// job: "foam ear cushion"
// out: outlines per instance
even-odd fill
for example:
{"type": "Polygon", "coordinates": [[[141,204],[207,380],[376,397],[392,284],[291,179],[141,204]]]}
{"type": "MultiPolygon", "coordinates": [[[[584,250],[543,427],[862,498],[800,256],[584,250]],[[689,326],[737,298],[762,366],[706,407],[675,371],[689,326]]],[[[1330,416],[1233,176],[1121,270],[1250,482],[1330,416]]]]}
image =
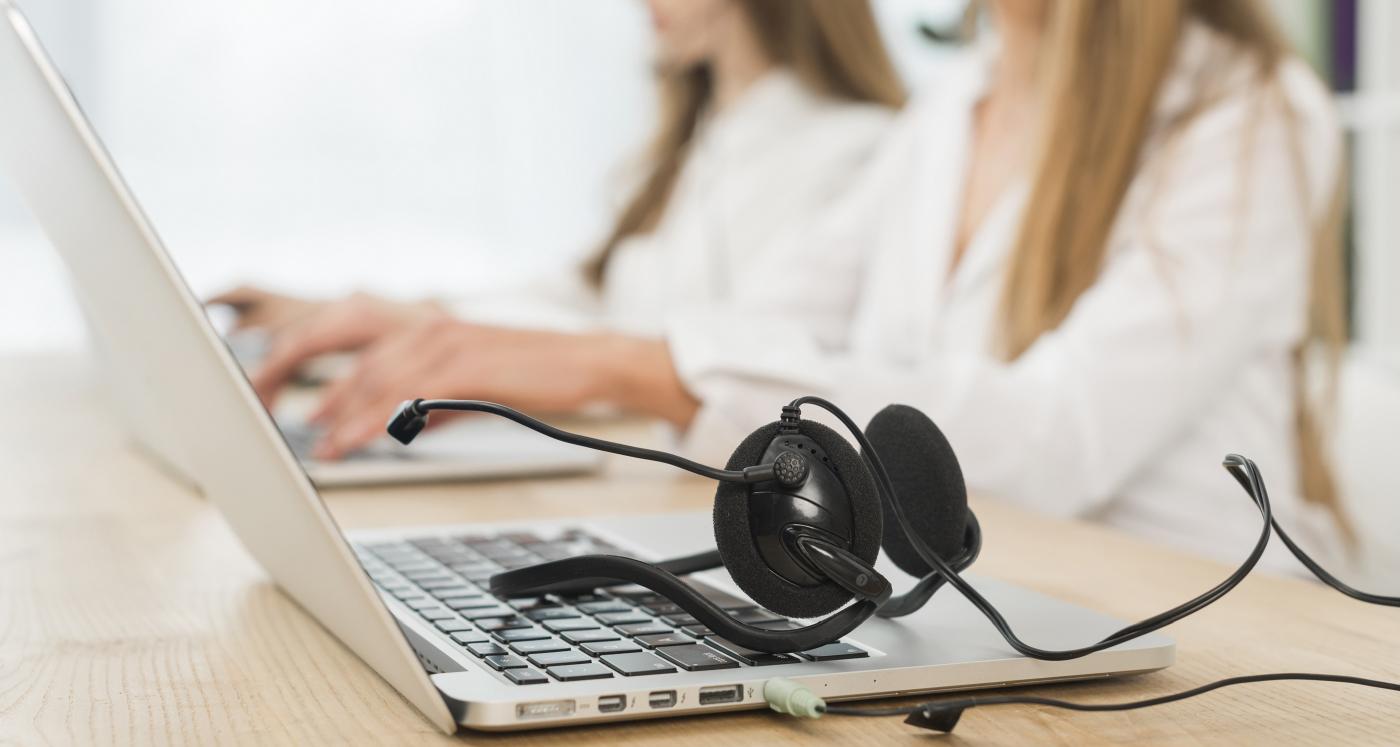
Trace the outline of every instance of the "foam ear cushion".
{"type": "MultiPolygon", "coordinates": [[[[864,433],[889,474],[895,493],[913,530],[943,559],[950,560],[962,550],[968,513],[966,488],[960,466],[952,447],[936,424],[919,410],[905,405],[890,405],[875,415],[864,433]]],[[[894,514],[893,507],[882,503],[884,516],[882,546],[887,557],[906,573],[922,577],[932,570],[913,547],[894,514]]]]}
{"type": "MultiPolygon", "coordinates": [[[[753,600],[775,612],[789,617],[812,618],[833,611],[851,599],[851,593],[829,580],[817,586],[801,586],[786,580],[768,568],[752,538],[749,520],[748,484],[722,482],[717,490],[713,514],[716,544],[726,567],[737,585],[753,600]]],[[[879,551],[882,517],[878,492],[857,451],[840,435],[820,423],[801,421],[798,431],[813,440],[824,451],[850,499],[853,532],[851,552],[872,565],[879,551]]],[[[780,428],[778,423],[772,423],[752,433],[736,449],[726,465],[728,469],[737,470],[758,464],[780,428]]]]}

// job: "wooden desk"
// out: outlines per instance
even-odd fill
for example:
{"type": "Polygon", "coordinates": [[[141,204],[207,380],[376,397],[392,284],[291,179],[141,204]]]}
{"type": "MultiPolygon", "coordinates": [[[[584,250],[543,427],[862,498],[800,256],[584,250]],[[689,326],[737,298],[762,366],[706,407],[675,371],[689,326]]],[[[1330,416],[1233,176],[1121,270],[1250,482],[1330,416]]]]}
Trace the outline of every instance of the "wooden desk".
{"type": "MultiPolygon", "coordinates": [[[[171,481],[126,447],[79,358],[0,358],[0,408],[7,422],[0,443],[0,744],[450,743],[354,656],[267,582],[213,509],[171,481]]],[[[1109,701],[1159,695],[1232,674],[1308,670],[1400,679],[1400,611],[1367,607],[1306,581],[1254,577],[1209,610],[1168,631],[1179,641],[1178,665],[1162,672],[1114,682],[1033,688],[1033,692],[1090,701],[1109,701]]],[[[1400,742],[1400,696],[1328,684],[1268,684],[1228,690],[1186,703],[1127,714],[1070,714],[1024,706],[969,712],[948,744],[1379,744],[1400,742]]],[[[1087,524],[1043,519],[986,501],[976,505],[990,542],[977,570],[1129,619],[1153,614],[1218,582],[1227,569],[1087,524]]],[[[327,498],[346,527],[698,509],[708,506],[710,486],[647,465],[615,462],[603,480],[573,479],[414,489],[347,491],[327,498]]],[[[752,712],[506,736],[466,735],[469,742],[521,745],[550,743],[706,745],[807,742],[933,744],[928,736],[891,719],[841,719],[803,722],[752,712]]]]}

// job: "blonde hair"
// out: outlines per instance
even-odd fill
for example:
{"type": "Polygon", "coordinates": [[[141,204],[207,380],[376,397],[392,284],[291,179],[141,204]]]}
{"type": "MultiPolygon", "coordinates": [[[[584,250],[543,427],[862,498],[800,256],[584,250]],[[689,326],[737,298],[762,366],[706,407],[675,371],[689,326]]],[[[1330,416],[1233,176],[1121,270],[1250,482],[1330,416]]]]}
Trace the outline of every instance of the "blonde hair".
{"type": "MultiPolygon", "coordinates": [[[[1001,345],[1008,360],[1015,359],[1066,318],[1077,299],[1095,282],[1104,263],[1110,231],[1138,167],[1154,105],[1187,20],[1198,20],[1232,43],[1235,50],[1253,59],[1260,80],[1270,82],[1290,50],[1264,10],[1253,0],[1167,0],[1104,2],[1092,0],[1058,0],[1048,5],[1048,30],[1042,47],[1044,98],[1048,103],[1027,209],[1009,265],[1001,305],[1001,345]]],[[[1308,339],[1295,354],[1299,480],[1306,499],[1329,508],[1347,534],[1351,534],[1323,446],[1320,417],[1306,391],[1306,347],[1319,342],[1335,357],[1347,338],[1339,245],[1342,191],[1337,187],[1324,218],[1315,225],[1308,339]]],[[[1301,167],[1301,155],[1295,147],[1295,163],[1301,167]]],[[[1188,116],[1173,123],[1178,129],[1188,116]]]]}
{"type": "MultiPolygon", "coordinates": [[[[899,107],[906,94],[882,41],[868,0],[737,0],[769,61],[790,69],[810,90],[838,99],[899,107]]],[[[649,151],[647,172],[640,187],[622,209],[609,235],[583,269],[587,280],[596,287],[602,284],[612,252],[626,237],[649,232],[658,225],[686,159],[687,150],[711,96],[711,82],[707,65],[660,72],[660,124],[649,151]]]]}

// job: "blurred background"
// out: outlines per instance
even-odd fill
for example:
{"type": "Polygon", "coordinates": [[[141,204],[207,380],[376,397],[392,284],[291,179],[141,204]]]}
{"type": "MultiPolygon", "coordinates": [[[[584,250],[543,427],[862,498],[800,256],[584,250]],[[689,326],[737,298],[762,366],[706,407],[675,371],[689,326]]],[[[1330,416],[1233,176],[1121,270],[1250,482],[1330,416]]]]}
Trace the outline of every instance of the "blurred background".
{"type": "MultiPolygon", "coordinates": [[[[243,281],[319,296],[363,288],[390,295],[453,294],[512,280],[586,252],[598,238],[617,199],[618,165],[639,148],[653,110],[648,21],[638,0],[429,0],[393,6],[356,0],[241,0],[30,0],[21,3],[196,292],[205,295],[243,281]]],[[[1333,86],[1350,136],[1352,186],[1348,236],[1355,344],[1345,370],[1339,446],[1349,497],[1362,522],[1400,530],[1400,483],[1389,465],[1400,436],[1400,256],[1392,249],[1400,229],[1400,47],[1400,4],[1390,0],[1273,0],[1281,21],[1301,50],[1333,86]]],[[[0,176],[0,354],[81,348],[83,328],[55,255],[0,176]]],[[[918,27],[950,28],[961,16],[967,0],[875,0],[884,34],[911,89],[948,55],[918,27]]]]}

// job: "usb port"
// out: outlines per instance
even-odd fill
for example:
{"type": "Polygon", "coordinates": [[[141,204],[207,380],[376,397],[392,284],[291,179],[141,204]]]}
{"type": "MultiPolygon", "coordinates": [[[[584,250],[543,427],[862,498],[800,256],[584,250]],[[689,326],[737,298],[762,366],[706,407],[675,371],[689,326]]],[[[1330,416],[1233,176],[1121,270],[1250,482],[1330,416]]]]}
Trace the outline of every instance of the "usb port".
{"type": "Polygon", "coordinates": [[[599,713],[614,713],[624,710],[626,703],[626,699],[624,695],[609,695],[600,697],[597,702],[597,709],[599,713]]]}
{"type": "Polygon", "coordinates": [[[655,709],[662,709],[674,707],[677,701],[677,694],[675,690],[668,690],[666,691],[654,691],[649,694],[648,703],[650,708],[655,709]]]}
{"type": "Polygon", "coordinates": [[[742,685],[731,685],[700,688],[699,697],[699,705],[707,705],[739,702],[742,698],[742,685]]]}

